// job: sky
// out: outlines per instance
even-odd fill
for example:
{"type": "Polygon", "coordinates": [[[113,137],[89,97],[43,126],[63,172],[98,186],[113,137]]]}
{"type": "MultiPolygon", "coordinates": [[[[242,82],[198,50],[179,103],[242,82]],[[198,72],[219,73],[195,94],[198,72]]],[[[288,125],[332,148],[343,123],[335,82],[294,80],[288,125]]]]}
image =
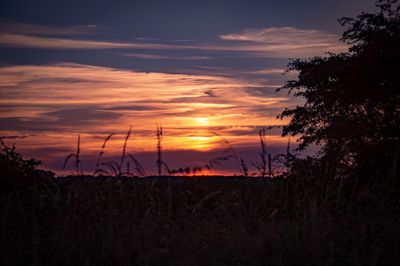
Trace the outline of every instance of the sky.
{"type": "MultiPolygon", "coordinates": [[[[108,143],[103,157],[104,161],[116,159],[120,156],[126,133],[132,125],[132,134],[127,145],[127,151],[139,159],[150,175],[156,171],[156,126],[163,125],[163,158],[171,168],[201,165],[214,158],[219,157],[230,147],[255,171],[251,165],[259,160],[259,149],[258,131],[264,127],[274,126],[266,135],[267,150],[273,155],[283,153],[289,139],[281,137],[281,126],[288,122],[276,118],[283,109],[303,104],[301,100],[288,96],[287,91],[275,92],[288,80],[296,78],[296,73],[283,73],[290,59],[322,56],[327,52],[344,52],[348,47],[339,40],[343,29],[336,20],[344,16],[354,17],[363,11],[372,11],[375,3],[371,0],[346,0],[216,1],[167,1],[108,1],[100,0],[76,1],[46,0],[26,1],[14,0],[0,2],[0,137],[7,143],[15,143],[22,153],[42,160],[46,167],[60,174],[71,173],[73,166],[62,169],[64,158],[76,149],[77,135],[81,136],[81,153],[84,170],[92,171],[105,136],[115,133],[108,143]]],[[[206,174],[239,174],[238,165],[234,162],[225,162],[206,174]]],[[[295,137],[291,146],[295,149],[295,137]]]]}

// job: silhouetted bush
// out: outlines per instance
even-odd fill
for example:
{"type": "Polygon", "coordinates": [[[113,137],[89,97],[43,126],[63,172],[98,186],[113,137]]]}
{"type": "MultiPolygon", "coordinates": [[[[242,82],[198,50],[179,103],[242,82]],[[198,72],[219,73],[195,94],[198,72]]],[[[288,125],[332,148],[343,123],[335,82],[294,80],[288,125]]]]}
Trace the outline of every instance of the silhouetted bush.
{"type": "Polygon", "coordinates": [[[36,184],[51,181],[54,177],[54,172],[39,169],[41,162],[37,160],[33,159],[23,159],[22,155],[17,152],[14,144],[12,147],[7,146],[4,142],[0,142],[0,190],[4,192],[5,191],[9,191],[16,188],[23,189],[34,186],[36,184]]]}

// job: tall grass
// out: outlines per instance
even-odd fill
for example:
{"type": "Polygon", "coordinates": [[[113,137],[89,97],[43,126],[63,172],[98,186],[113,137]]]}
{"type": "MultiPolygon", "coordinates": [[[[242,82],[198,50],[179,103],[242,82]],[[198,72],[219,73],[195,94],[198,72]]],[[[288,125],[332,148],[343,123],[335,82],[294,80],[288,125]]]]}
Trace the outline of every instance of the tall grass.
{"type": "Polygon", "coordinates": [[[82,163],[80,157],[80,134],[78,134],[78,136],[76,152],[74,153],[69,154],[64,161],[63,165],[63,169],[66,169],[68,162],[73,156],[75,159],[76,176],[77,175],[82,175],[83,171],[82,170],[82,163]]]}
{"type": "Polygon", "coordinates": [[[259,139],[261,150],[261,152],[259,152],[260,159],[261,160],[257,162],[253,162],[253,165],[257,170],[260,176],[265,177],[267,176],[272,177],[273,174],[272,169],[272,157],[270,153],[267,153],[266,142],[266,134],[267,128],[263,128],[259,130],[259,139]]]}
{"type": "MultiPolygon", "coordinates": [[[[156,127],[156,138],[157,142],[156,149],[157,156],[156,163],[158,176],[167,175],[194,175],[201,174],[207,171],[209,172],[223,162],[233,160],[238,167],[240,176],[251,176],[274,177],[275,175],[272,165],[272,155],[267,152],[266,137],[267,128],[262,128],[259,132],[260,153],[258,153],[260,157],[260,161],[252,162],[251,165],[255,168],[256,172],[251,172],[245,159],[239,155],[226,138],[215,132],[212,133],[222,139],[222,145],[225,147],[220,156],[210,159],[202,165],[184,166],[172,168],[169,166],[163,157],[163,140],[164,134],[162,125],[156,127]]],[[[113,176],[118,177],[122,176],[139,177],[143,177],[147,176],[147,172],[137,158],[132,154],[128,152],[128,144],[129,140],[132,135],[132,126],[130,126],[125,136],[122,148],[121,155],[119,160],[103,160],[104,155],[107,147],[107,144],[116,133],[111,133],[106,136],[99,151],[93,174],[97,176],[113,176]]],[[[71,158],[75,158],[76,175],[83,175],[82,164],[80,156],[81,151],[80,144],[80,135],[78,135],[76,152],[68,155],[64,161],[63,168],[65,170],[71,158]]]]}
{"type": "Polygon", "coordinates": [[[162,124],[161,126],[157,126],[156,136],[157,138],[157,160],[156,162],[158,171],[158,175],[161,176],[162,174],[162,169],[163,165],[165,165],[163,160],[162,157],[162,147],[163,131],[162,124]]]}
{"type": "MultiPolygon", "coordinates": [[[[328,178],[325,174],[330,167],[310,158],[292,161],[290,170],[284,177],[266,178],[219,177],[176,177],[132,179],[126,174],[111,178],[107,176],[88,177],[72,176],[28,183],[0,195],[0,265],[198,265],[306,265],[315,266],[358,265],[362,266],[397,265],[400,259],[398,244],[400,240],[400,188],[383,178],[366,182],[361,177],[344,179],[328,178]]],[[[28,169],[32,168],[32,161],[20,159],[13,149],[4,148],[0,154],[0,162],[17,161],[27,165],[28,169]]],[[[130,153],[125,143],[125,163],[130,162],[134,165],[135,159],[130,153]]],[[[80,136],[78,136],[77,150],[68,158],[80,158],[80,136]]],[[[292,159],[289,140],[286,157],[292,159]]],[[[217,159],[207,163],[212,165],[222,161],[217,159]]],[[[99,167],[105,167],[105,162],[100,161],[99,167]]],[[[103,143],[99,155],[107,146],[103,143]]],[[[268,157],[266,157],[266,171],[268,172],[268,157]]],[[[21,168],[19,162],[14,169],[21,168]]],[[[144,172],[139,163],[137,168],[144,172]]],[[[196,168],[190,167],[189,174],[196,168]]]]}
{"type": "Polygon", "coordinates": [[[332,180],[326,183],[307,184],[309,178],[318,177],[319,173],[308,167],[298,172],[295,178],[283,179],[217,178],[213,177],[189,178],[152,178],[136,180],[124,177],[108,178],[82,178],[78,177],[58,178],[55,185],[39,184],[23,193],[0,194],[0,246],[0,265],[210,265],[357,265],[397,265],[400,258],[397,244],[400,239],[400,227],[398,219],[400,212],[400,192],[384,183],[368,183],[346,182],[338,194],[339,180],[332,180]]]}
{"type": "Polygon", "coordinates": [[[122,150],[122,152],[120,162],[121,167],[122,167],[125,160],[126,154],[127,144],[132,132],[132,125],[131,125],[126,135],[122,150]]]}
{"type": "Polygon", "coordinates": [[[111,138],[111,137],[115,135],[114,133],[110,133],[104,140],[103,144],[97,158],[97,161],[95,167],[95,171],[97,171],[100,165],[101,159],[101,158],[103,155],[105,151],[105,148],[107,143],[111,138]]]}
{"type": "Polygon", "coordinates": [[[136,159],[134,155],[128,153],[128,142],[132,134],[132,125],[125,136],[121,155],[119,162],[111,160],[104,162],[100,161],[101,157],[104,153],[106,144],[114,134],[110,134],[106,137],[100,150],[95,170],[94,175],[107,176],[113,176],[118,177],[123,176],[138,177],[142,177],[147,176],[146,172],[140,162],[136,159]],[[133,165],[130,165],[132,161],[133,165]]]}
{"type": "Polygon", "coordinates": [[[222,140],[224,145],[227,148],[224,150],[224,154],[229,154],[227,155],[234,159],[239,168],[240,175],[245,176],[249,176],[249,172],[246,161],[243,158],[239,157],[236,151],[231,145],[230,143],[226,138],[215,132],[212,133],[217,136],[222,140]]]}

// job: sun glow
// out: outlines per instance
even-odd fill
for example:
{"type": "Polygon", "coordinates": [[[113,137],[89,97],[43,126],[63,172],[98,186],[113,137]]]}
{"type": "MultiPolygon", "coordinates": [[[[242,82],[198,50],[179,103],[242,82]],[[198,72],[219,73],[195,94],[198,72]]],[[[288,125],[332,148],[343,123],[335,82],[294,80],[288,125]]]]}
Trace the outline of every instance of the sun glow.
{"type": "Polygon", "coordinates": [[[209,125],[209,119],[205,117],[201,117],[197,118],[197,123],[202,126],[206,126],[209,125]]]}
{"type": "Polygon", "coordinates": [[[206,136],[192,136],[187,138],[186,139],[186,144],[191,148],[189,149],[198,150],[207,150],[212,148],[213,146],[214,137],[206,136]]]}

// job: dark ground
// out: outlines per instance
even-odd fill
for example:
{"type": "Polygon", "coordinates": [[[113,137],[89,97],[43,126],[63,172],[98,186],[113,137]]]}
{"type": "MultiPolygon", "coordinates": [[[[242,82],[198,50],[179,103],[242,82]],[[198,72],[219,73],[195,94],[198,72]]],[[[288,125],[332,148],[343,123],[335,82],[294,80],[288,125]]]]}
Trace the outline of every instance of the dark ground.
{"type": "Polygon", "coordinates": [[[399,248],[400,234],[400,198],[397,190],[378,182],[362,184],[331,182],[321,185],[304,187],[304,180],[221,177],[164,177],[143,179],[102,177],[67,177],[48,181],[42,181],[10,191],[2,193],[0,197],[0,265],[7,265],[397,265],[400,258],[399,248]]]}

